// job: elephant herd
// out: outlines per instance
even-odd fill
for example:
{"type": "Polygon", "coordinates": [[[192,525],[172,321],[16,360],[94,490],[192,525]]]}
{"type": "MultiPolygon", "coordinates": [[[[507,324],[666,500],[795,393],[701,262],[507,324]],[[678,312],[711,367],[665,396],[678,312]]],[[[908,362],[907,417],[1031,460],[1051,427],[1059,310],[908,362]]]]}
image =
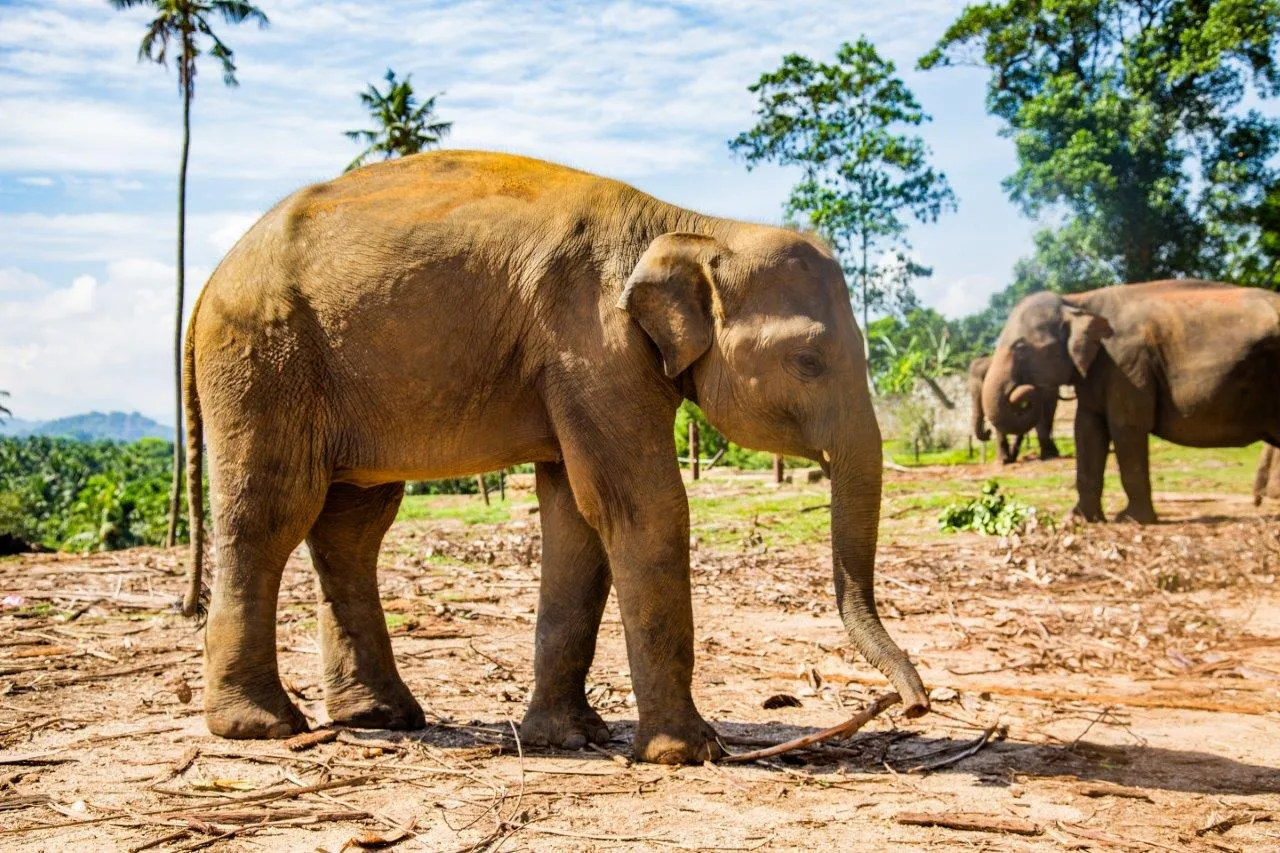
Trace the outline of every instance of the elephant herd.
{"type": "Polygon", "coordinates": [[[1077,402],[1075,428],[1078,501],[1073,511],[1088,521],[1102,521],[1101,496],[1105,461],[1113,446],[1128,504],[1117,518],[1145,523],[1155,522],[1148,461],[1148,436],[1155,435],[1181,445],[1197,447],[1238,446],[1267,441],[1255,481],[1255,503],[1267,495],[1280,496],[1280,465],[1272,464],[1280,437],[1280,294],[1194,279],[1117,286],[1066,296],[1038,292],[1014,307],[991,357],[974,361],[968,378],[974,402],[974,432],[981,441],[989,437],[982,420],[989,417],[996,430],[1002,463],[1014,461],[1022,435],[1036,428],[1044,459],[1059,455],[1050,435],[1060,386],[1073,385],[1077,402]]]}
{"type": "MultiPolygon", "coordinates": [[[[183,384],[190,518],[203,517],[202,466],[208,452],[214,562],[205,643],[205,719],[212,734],[238,738],[286,737],[308,726],[282,685],[277,665],[276,608],[285,560],[305,540],[314,568],[324,703],[331,721],[352,727],[422,728],[424,711],[397,671],[378,591],[377,557],[409,480],[454,477],[534,463],[542,545],[532,696],[519,730],[524,743],[579,748],[611,737],[584,692],[606,598],[616,589],[637,705],[636,758],[663,763],[701,762],[721,755],[719,738],[694,705],[688,502],[674,447],[673,422],[680,402],[691,399],[728,439],[751,448],[811,459],[830,475],[832,568],[838,609],[851,644],[893,684],[911,717],[929,710],[929,696],[911,662],[882,626],[872,594],[882,487],[881,437],[868,387],[866,357],[839,262],[819,239],[793,230],[705,216],[660,201],[624,184],[546,162],[505,154],[445,150],[374,164],[297,192],[266,213],[218,264],[193,309],[186,337],[183,384]]],[[[1133,519],[1154,521],[1147,470],[1147,434],[1198,446],[1280,441],[1280,296],[1218,284],[1166,281],[1068,296],[1036,294],[1015,308],[979,383],[983,414],[1006,436],[1040,426],[1046,451],[1059,386],[1077,386],[1078,511],[1100,519],[1102,471],[1109,444],[1114,442],[1133,519]]],[[[204,529],[194,524],[185,614],[203,610],[204,529]]]]}

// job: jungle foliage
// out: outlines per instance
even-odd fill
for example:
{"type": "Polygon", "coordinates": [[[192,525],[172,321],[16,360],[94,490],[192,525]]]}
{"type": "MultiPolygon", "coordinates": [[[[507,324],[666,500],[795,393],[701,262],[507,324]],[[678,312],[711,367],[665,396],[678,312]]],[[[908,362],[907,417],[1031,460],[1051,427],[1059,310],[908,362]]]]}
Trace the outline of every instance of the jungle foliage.
{"type": "MultiPolygon", "coordinates": [[[[151,438],[128,444],[104,441],[84,442],[57,437],[0,438],[0,532],[37,546],[74,551],[108,550],[144,545],[165,545],[168,522],[168,488],[172,470],[171,445],[166,440],[151,438]]],[[[185,540],[188,530],[185,512],[179,519],[178,535],[185,540]]]]}

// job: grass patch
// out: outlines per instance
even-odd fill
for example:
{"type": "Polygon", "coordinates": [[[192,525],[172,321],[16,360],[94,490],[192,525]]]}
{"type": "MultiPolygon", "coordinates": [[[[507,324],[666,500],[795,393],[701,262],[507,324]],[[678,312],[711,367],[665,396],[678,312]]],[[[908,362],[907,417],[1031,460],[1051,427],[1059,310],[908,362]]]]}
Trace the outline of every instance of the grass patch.
{"type": "Polygon", "coordinates": [[[424,520],[428,521],[453,520],[467,525],[494,524],[510,521],[515,501],[502,501],[493,496],[491,504],[487,507],[479,497],[462,495],[414,495],[403,498],[396,521],[424,520]]]}

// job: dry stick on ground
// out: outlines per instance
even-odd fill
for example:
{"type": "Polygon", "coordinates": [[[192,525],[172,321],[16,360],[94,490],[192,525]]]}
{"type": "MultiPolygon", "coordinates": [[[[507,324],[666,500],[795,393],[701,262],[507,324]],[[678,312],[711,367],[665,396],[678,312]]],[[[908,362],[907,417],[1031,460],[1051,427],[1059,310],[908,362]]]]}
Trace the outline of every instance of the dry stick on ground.
{"type": "Polygon", "coordinates": [[[809,735],[770,747],[745,753],[726,755],[718,760],[723,763],[753,761],[808,747],[821,742],[839,737],[846,737],[853,734],[888,708],[901,701],[899,694],[891,692],[876,699],[871,705],[844,723],[817,733],[809,735]]]}
{"type": "Polygon", "coordinates": [[[907,771],[912,774],[925,773],[958,763],[963,760],[976,754],[989,743],[998,730],[998,725],[991,725],[963,749],[952,755],[912,767],[907,771]]]}
{"type": "Polygon", "coordinates": [[[1042,831],[1040,827],[1032,822],[1018,819],[978,814],[905,812],[897,815],[895,819],[899,824],[917,826],[933,826],[958,830],[1014,834],[1028,836],[1039,835],[1042,831]]]}

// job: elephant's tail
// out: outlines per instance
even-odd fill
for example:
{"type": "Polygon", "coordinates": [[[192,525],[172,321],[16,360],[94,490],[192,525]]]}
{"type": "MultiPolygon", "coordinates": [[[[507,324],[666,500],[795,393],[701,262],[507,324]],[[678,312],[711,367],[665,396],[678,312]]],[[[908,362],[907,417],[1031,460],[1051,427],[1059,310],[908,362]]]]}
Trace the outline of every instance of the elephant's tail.
{"type": "Polygon", "coordinates": [[[186,426],[186,472],[190,529],[190,561],[187,590],[182,605],[183,616],[203,618],[205,612],[206,592],[203,582],[204,536],[204,501],[202,465],[203,428],[200,404],[195,378],[194,318],[199,306],[198,301],[187,331],[184,351],[182,391],[186,426]]]}

